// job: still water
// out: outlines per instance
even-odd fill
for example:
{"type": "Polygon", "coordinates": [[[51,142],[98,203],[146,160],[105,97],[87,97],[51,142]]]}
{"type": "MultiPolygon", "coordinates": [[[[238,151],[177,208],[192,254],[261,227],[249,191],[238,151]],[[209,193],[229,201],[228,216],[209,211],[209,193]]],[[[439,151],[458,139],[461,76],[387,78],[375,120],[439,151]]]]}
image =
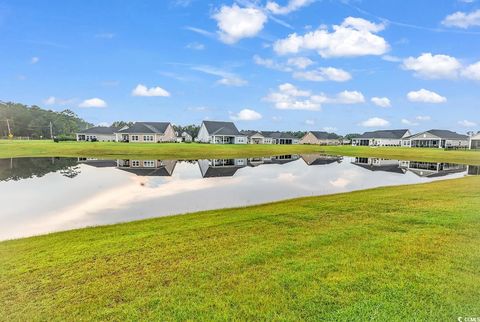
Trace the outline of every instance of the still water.
{"type": "Polygon", "coordinates": [[[89,226],[108,224],[196,211],[250,205],[297,197],[329,194],[385,186],[418,183],[480,174],[480,167],[456,164],[390,160],[374,158],[362,158],[320,155],[287,155],[275,157],[199,160],[195,161],[122,159],[116,160],[102,160],[83,158],[32,158],[0,159],[0,240],[23,237],[89,226]]]}

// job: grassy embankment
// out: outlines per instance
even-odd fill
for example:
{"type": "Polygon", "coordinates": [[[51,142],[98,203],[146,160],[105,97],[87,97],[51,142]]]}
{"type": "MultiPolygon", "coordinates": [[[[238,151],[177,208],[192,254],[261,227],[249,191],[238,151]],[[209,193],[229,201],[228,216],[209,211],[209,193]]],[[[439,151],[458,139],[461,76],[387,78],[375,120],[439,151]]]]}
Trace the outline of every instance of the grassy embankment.
{"type": "Polygon", "coordinates": [[[304,198],[245,208],[211,211],[66,232],[0,243],[0,318],[6,320],[225,320],[365,320],[456,321],[459,316],[479,316],[480,310],[480,176],[425,184],[383,188],[336,195],[304,198]]]}
{"type": "Polygon", "coordinates": [[[134,156],[137,158],[176,159],[225,158],[262,156],[289,154],[316,153],[325,153],[349,156],[378,157],[407,160],[441,162],[480,164],[480,151],[446,151],[439,149],[400,148],[392,147],[378,148],[343,146],[331,146],[333,147],[310,145],[218,145],[196,144],[158,144],[154,143],[148,144],[103,143],[75,142],[55,143],[48,141],[0,141],[0,158],[15,157],[39,157],[46,156],[83,157],[126,158],[134,156]]]}

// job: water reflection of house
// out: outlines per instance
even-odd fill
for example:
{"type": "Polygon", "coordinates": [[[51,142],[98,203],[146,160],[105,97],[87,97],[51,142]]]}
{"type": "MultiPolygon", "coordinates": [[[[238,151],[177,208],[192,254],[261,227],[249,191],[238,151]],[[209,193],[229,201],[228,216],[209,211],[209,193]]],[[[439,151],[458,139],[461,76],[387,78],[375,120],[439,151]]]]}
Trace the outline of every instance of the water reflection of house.
{"type": "Polygon", "coordinates": [[[339,156],[326,155],[318,154],[303,154],[305,155],[301,155],[301,157],[307,165],[311,166],[312,165],[325,165],[333,163],[341,163],[343,159],[343,157],[339,156]]]}
{"type": "Polygon", "coordinates": [[[403,168],[401,168],[398,160],[392,160],[386,159],[376,158],[356,157],[352,164],[362,167],[371,171],[380,171],[396,173],[403,174],[406,172],[403,168]]]}
{"type": "Polygon", "coordinates": [[[299,159],[301,157],[298,155],[281,155],[279,156],[264,157],[250,158],[248,160],[248,165],[252,167],[255,167],[260,165],[271,164],[285,164],[299,159]]]}
{"type": "Polygon", "coordinates": [[[175,160],[138,160],[120,159],[116,161],[116,165],[118,169],[132,173],[138,176],[171,176],[175,168],[177,161],[175,160]]]}
{"type": "Polygon", "coordinates": [[[110,160],[91,158],[78,158],[78,163],[83,164],[84,164],[95,167],[100,168],[112,167],[116,167],[117,166],[117,162],[114,160],[110,160]]]}
{"type": "Polygon", "coordinates": [[[467,170],[468,175],[480,175],[480,166],[476,165],[469,165],[468,168],[468,172],[467,170]]]}
{"type": "Polygon", "coordinates": [[[247,166],[247,159],[212,159],[208,160],[204,159],[202,160],[198,160],[199,167],[203,178],[207,178],[212,177],[226,177],[233,176],[236,172],[239,169],[247,166]]]}
{"type": "Polygon", "coordinates": [[[407,161],[402,164],[405,168],[405,169],[414,173],[418,176],[423,177],[439,177],[451,174],[464,172],[468,170],[466,165],[450,163],[439,163],[427,162],[411,161],[407,161]]]}

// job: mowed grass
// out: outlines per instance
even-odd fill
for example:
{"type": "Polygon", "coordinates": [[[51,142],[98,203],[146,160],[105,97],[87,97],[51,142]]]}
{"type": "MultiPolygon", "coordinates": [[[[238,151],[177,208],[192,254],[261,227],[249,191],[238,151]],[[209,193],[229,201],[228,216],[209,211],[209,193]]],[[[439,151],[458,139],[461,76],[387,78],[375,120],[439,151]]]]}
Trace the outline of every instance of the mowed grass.
{"type": "Polygon", "coordinates": [[[18,141],[0,140],[0,158],[19,157],[88,157],[111,158],[127,158],[132,157],[148,159],[187,159],[253,157],[289,154],[316,153],[325,153],[349,156],[376,157],[405,160],[460,163],[480,165],[480,151],[464,150],[460,151],[452,150],[412,148],[390,147],[375,148],[369,147],[335,146],[301,145],[216,145],[192,143],[188,144],[170,143],[172,144],[142,143],[90,142],[69,142],[55,143],[51,141],[18,141]]]}
{"type": "Polygon", "coordinates": [[[428,321],[456,321],[458,316],[477,317],[480,312],[480,176],[424,184],[382,188],[335,195],[304,198],[251,207],[211,211],[66,232],[0,243],[0,320],[117,320],[249,320],[428,321]]]}

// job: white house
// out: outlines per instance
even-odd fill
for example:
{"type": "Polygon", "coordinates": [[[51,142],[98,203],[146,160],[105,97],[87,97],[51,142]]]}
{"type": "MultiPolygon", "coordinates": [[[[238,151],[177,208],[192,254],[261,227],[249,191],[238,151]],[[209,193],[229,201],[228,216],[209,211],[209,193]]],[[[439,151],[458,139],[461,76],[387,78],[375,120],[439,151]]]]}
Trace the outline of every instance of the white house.
{"type": "Polygon", "coordinates": [[[469,148],[469,136],[460,134],[447,130],[443,130],[433,129],[431,130],[412,135],[404,138],[402,145],[412,147],[440,148],[469,148]]]}
{"type": "Polygon", "coordinates": [[[123,128],[115,132],[116,140],[119,142],[138,142],[142,143],[165,142],[176,142],[176,135],[173,126],[168,122],[135,122],[132,126],[123,128]]]}
{"type": "Polygon", "coordinates": [[[112,142],[116,141],[115,131],[119,129],[112,127],[99,126],[93,127],[76,133],[76,137],[77,141],[102,141],[107,142],[112,141],[112,142]]]}
{"type": "Polygon", "coordinates": [[[261,131],[261,133],[264,137],[264,143],[267,144],[288,144],[286,145],[294,144],[298,144],[300,140],[291,134],[286,132],[274,131],[261,131]]]}
{"type": "Polygon", "coordinates": [[[403,138],[410,136],[410,131],[407,129],[401,129],[397,130],[383,130],[368,132],[366,132],[361,135],[357,137],[352,139],[352,145],[355,146],[401,146],[403,138]]]}
{"type": "Polygon", "coordinates": [[[247,144],[247,136],[239,132],[237,128],[233,122],[209,121],[203,121],[196,139],[197,142],[205,143],[220,144],[247,144]]]}
{"type": "Polygon", "coordinates": [[[470,138],[469,148],[472,149],[480,149],[480,132],[470,138]]]}
{"type": "Polygon", "coordinates": [[[329,145],[338,145],[342,143],[341,138],[337,135],[338,134],[319,131],[309,131],[309,132],[305,134],[299,142],[301,144],[308,144],[329,145]]]}
{"type": "Polygon", "coordinates": [[[246,136],[247,136],[247,140],[248,144],[265,144],[266,139],[264,135],[259,131],[241,131],[242,134],[246,136]]]}

